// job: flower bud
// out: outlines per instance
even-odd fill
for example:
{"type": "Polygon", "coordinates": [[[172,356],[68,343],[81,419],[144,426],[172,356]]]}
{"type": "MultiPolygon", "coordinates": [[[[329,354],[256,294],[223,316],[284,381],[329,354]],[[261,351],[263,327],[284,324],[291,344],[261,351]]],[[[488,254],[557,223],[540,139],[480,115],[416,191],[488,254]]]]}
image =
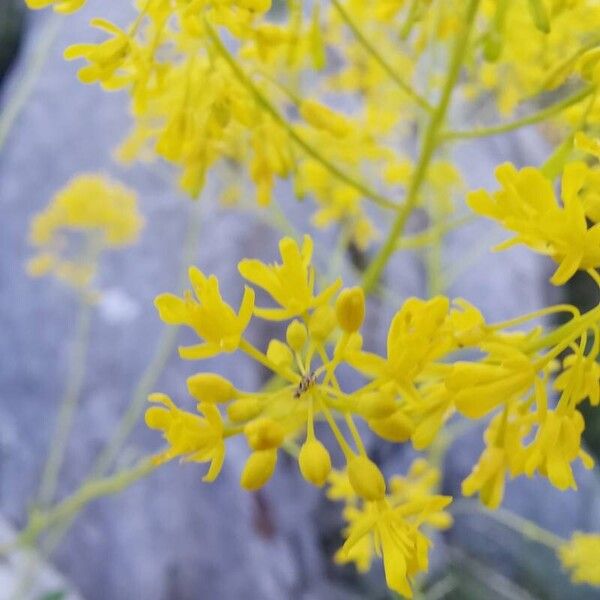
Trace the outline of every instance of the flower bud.
{"type": "Polygon", "coordinates": [[[331,461],[329,453],[325,446],[318,440],[314,438],[306,441],[302,446],[298,458],[299,467],[302,475],[306,481],[316,486],[322,486],[327,479],[331,470],[331,461]]]}
{"type": "Polygon", "coordinates": [[[381,472],[374,462],[365,456],[352,457],[348,465],[348,476],[353,489],[361,497],[365,500],[374,501],[384,499],[386,488],[385,480],[381,472]]]}
{"type": "Polygon", "coordinates": [[[385,440],[398,443],[407,441],[411,436],[415,428],[414,424],[411,419],[402,412],[402,410],[398,410],[391,415],[385,418],[368,420],[368,425],[372,431],[385,440]]]}
{"type": "Polygon", "coordinates": [[[358,330],[361,326],[364,320],[365,314],[365,298],[363,289],[359,287],[355,287],[342,290],[337,299],[335,309],[338,323],[342,329],[348,333],[352,333],[358,330]]]}
{"type": "Polygon", "coordinates": [[[247,424],[244,429],[244,433],[251,448],[256,451],[278,448],[283,442],[285,431],[281,424],[269,418],[261,417],[247,424]]]}
{"type": "Polygon", "coordinates": [[[528,0],[529,9],[535,26],[539,31],[547,34],[550,32],[551,28],[548,12],[543,0],[528,0]]]}
{"type": "Polygon", "coordinates": [[[241,475],[240,482],[241,487],[249,491],[253,491],[257,490],[266,484],[273,475],[277,461],[277,450],[273,449],[253,452],[247,460],[241,475]]]}
{"type": "Polygon", "coordinates": [[[293,320],[287,328],[286,335],[286,341],[291,348],[296,351],[300,351],[306,342],[308,336],[308,332],[305,325],[298,320],[293,320]]]}
{"type": "Polygon", "coordinates": [[[393,395],[380,390],[380,391],[366,393],[361,395],[357,400],[357,404],[356,411],[367,420],[374,419],[381,419],[390,415],[396,411],[396,403],[393,395]]]}
{"type": "Polygon", "coordinates": [[[277,366],[282,367],[290,366],[293,360],[293,357],[290,348],[285,344],[279,340],[274,339],[269,342],[266,354],[269,360],[277,366]]]}
{"type": "Polygon", "coordinates": [[[262,411],[262,404],[257,398],[243,398],[238,400],[237,400],[228,405],[227,412],[229,419],[235,422],[240,422],[247,421],[257,416],[262,411]]]}
{"type": "Polygon", "coordinates": [[[199,373],[192,376],[187,379],[187,385],[190,395],[199,401],[213,403],[227,402],[235,397],[236,389],[228,380],[217,374],[211,373],[199,373]]]}
{"type": "Polygon", "coordinates": [[[323,342],[329,337],[335,326],[335,313],[332,307],[324,305],[317,308],[311,316],[309,322],[309,329],[311,337],[318,342],[323,342]]]}

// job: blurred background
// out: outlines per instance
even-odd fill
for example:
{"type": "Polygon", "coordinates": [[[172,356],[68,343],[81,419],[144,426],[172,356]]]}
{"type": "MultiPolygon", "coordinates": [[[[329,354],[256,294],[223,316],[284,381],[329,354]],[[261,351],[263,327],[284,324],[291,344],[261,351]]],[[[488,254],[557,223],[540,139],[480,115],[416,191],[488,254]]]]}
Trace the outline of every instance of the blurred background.
{"type": "MultiPolygon", "coordinates": [[[[25,522],[47,452],[66,375],[70,339],[75,325],[75,299],[70,291],[54,281],[27,277],[24,266],[32,251],[26,240],[30,220],[76,172],[106,172],[137,190],[146,225],[140,242],[133,248],[108,254],[102,264],[99,283],[104,295],[94,314],[84,389],[57,495],[62,499],[83,480],[126,409],[165,332],[151,302],[159,292],[180,290],[186,260],[220,276],[225,297],[236,303],[242,292],[235,265],[242,256],[275,257],[279,233],[264,215],[219,207],[216,199],[224,182],[210,178],[201,202],[195,205],[178,193],[170,172],[164,165],[142,164],[126,171],[111,158],[113,150],[129,128],[126,94],[109,94],[76,81],[77,66],[61,58],[66,45],[91,38],[87,21],[100,13],[118,23],[126,21],[131,7],[119,0],[91,0],[84,10],[64,21],[47,13],[27,14],[20,0],[0,0],[0,337],[0,542],[10,539],[25,522]]],[[[201,484],[202,469],[171,463],[117,496],[100,499],[87,506],[50,557],[42,560],[27,599],[85,598],[91,600],[243,600],[391,598],[377,564],[367,578],[333,564],[331,557],[341,542],[339,509],[301,481],[294,461],[280,461],[274,480],[257,495],[240,491],[237,480],[247,453],[243,443],[231,443],[223,472],[216,484],[201,484]]],[[[483,514],[457,515],[455,527],[436,538],[430,576],[424,584],[425,598],[472,599],[490,598],[591,599],[600,596],[590,588],[571,585],[551,552],[483,514]]],[[[486,251],[503,234],[479,220],[450,233],[444,251],[450,295],[461,295],[479,306],[488,320],[500,320],[562,299],[586,308],[594,300],[585,281],[576,278],[563,299],[546,283],[551,265],[520,248],[499,256],[486,251]]],[[[560,493],[543,480],[520,480],[507,484],[506,507],[565,537],[575,530],[600,531],[600,483],[598,472],[579,471],[580,491],[560,493]]],[[[464,167],[468,188],[493,184],[493,166],[507,158],[519,165],[536,162],[548,152],[541,133],[529,130],[457,147],[456,161],[464,167]]],[[[447,454],[442,493],[456,493],[482,447],[480,428],[461,434],[447,454]]],[[[396,307],[408,296],[428,294],[422,255],[407,252],[396,259],[388,275],[396,294],[396,307]]],[[[139,423],[119,455],[117,469],[160,447],[158,436],[139,423]]],[[[185,398],[185,378],[195,369],[171,355],[154,389],[185,398]]],[[[217,359],[209,365],[249,390],[259,386],[264,376],[248,363],[217,359]]],[[[21,554],[0,559],[0,600],[8,599],[27,566],[27,557],[21,554]]],[[[380,447],[372,440],[373,454],[387,473],[404,472],[414,454],[409,447],[380,447]]],[[[369,319],[370,343],[382,345],[393,305],[373,302],[369,319]]],[[[307,213],[284,184],[276,192],[299,232],[309,229],[307,213]]],[[[600,421],[597,410],[586,431],[588,449],[600,456],[600,421]]],[[[349,284],[354,273],[343,260],[334,266],[349,284]]],[[[330,249],[334,237],[328,232],[316,235],[317,244],[330,249]]],[[[260,345],[272,331],[254,331],[260,345]]]]}

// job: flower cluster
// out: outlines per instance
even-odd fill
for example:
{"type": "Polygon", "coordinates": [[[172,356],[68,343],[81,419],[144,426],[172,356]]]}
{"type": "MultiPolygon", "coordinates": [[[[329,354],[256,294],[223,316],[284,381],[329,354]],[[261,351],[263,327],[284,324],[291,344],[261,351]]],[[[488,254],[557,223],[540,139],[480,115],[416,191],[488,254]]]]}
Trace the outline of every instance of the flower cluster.
{"type": "Polygon", "coordinates": [[[579,269],[595,269],[600,267],[600,224],[597,220],[597,194],[594,184],[598,179],[600,170],[591,168],[583,161],[567,163],[562,176],[562,206],[557,203],[551,181],[539,170],[533,167],[526,167],[518,171],[510,164],[500,165],[496,171],[496,176],[503,189],[491,195],[482,190],[471,193],[468,198],[468,204],[476,212],[499,222],[507,229],[515,233],[515,237],[498,247],[502,249],[518,243],[523,243],[538,252],[548,255],[560,265],[550,280],[556,285],[564,285],[579,269]]]}
{"type": "MultiPolygon", "coordinates": [[[[199,360],[223,353],[243,352],[273,372],[274,384],[258,392],[241,390],[218,374],[201,372],[188,378],[188,391],[198,403],[199,416],[177,408],[167,396],[152,396],[164,406],[147,411],[147,425],[162,431],[170,447],[158,460],[181,456],[189,460],[212,462],[206,479],[213,480],[222,465],[226,438],[243,434],[251,451],[239,481],[246,490],[258,490],[273,476],[280,450],[296,448],[300,473],[309,483],[320,486],[333,476],[331,453],[317,434],[315,422],[326,422],[342,454],[350,497],[348,539],[338,558],[367,568],[373,548],[382,553],[391,588],[408,595],[407,577],[426,568],[426,540],[416,527],[431,520],[444,524],[436,515],[450,502],[447,497],[428,496],[398,500],[403,480],[392,478],[388,487],[381,472],[368,455],[360,431],[362,423],[383,440],[396,444],[411,441],[416,450],[428,447],[448,418],[456,411],[469,419],[480,419],[495,411],[485,435],[486,449],[463,485],[466,496],[478,492],[483,502],[493,508],[500,504],[506,477],[539,473],[560,489],[576,486],[570,464],[579,457],[590,468],[593,461],[580,445],[584,423],[577,406],[588,397],[596,405],[600,396],[597,335],[592,349],[586,348],[587,330],[597,328],[598,309],[583,315],[575,313],[571,321],[558,330],[544,334],[540,327],[521,333],[507,331],[514,323],[488,325],[479,311],[467,302],[438,296],[426,301],[410,297],[394,315],[389,328],[385,356],[363,349],[360,331],[366,311],[362,288],[342,288],[339,279],[317,294],[310,236],[305,237],[301,247],[289,237],[280,242],[281,264],[266,264],[251,258],[239,262],[240,275],[273,298],[274,307],[255,307],[253,290],[247,286],[238,313],[220,296],[217,279],[192,268],[189,275],[194,290],[182,298],[166,293],[156,298],[156,306],[164,322],[192,327],[203,343],[179,348],[182,359],[199,360]],[[250,343],[244,334],[253,318],[288,322],[284,339],[272,339],[264,352],[250,343]],[[336,371],[344,364],[364,375],[364,384],[353,390],[343,389],[336,371]],[[467,349],[485,354],[481,360],[470,362],[453,359],[467,349]],[[556,407],[550,408],[549,389],[551,383],[561,396],[556,407]],[[568,347],[570,352],[559,365],[556,358],[568,347]],[[371,542],[362,539],[370,530],[375,534],[371,542]],[[403,566],[393,572],[387,560],[403,566]]],[[[409,477],[426,476],[419,462],[409,477]]],[[[522,322],[540,315],[524,315],[522,322]]]]}
{"type": "MultiPolygon", "coordinates": [[[[570,80],[593,81],[594,67],[597,63],[598,40],[595,34],[600,24],[600,15],[594,0],[487,0],[483,3],[482,36],[482,63],[473,72],[472,92],[478,95],[492,92],[496,95],[499,111],[504,114],[511,114],[519,104],[541,93],[557,89],[570,80]]],[[[575,122],[581,116],[582,108],[577,105],[567,113],[568,120],[575,122]]],[[[593,120],[597,120],[597,114],[594,110],[593,120]]]]}
{"type": "MultiPolygon", "coordinates": [[[[146,416],[147,425],[162,432],[170,447],[157,458],[161,461],[182,455],[186,460],[211,462],[206,479],[213,481],[223,462],[225,439],[235,435],[244,435],[251,451],[239,481],[247,491],[261,488],[273,475],[281,449],[298,447],[299,473],[310,483],[321,487],[332,474],[332,457],[318,434],[315,422],[326,422],[342,454],[355,509],[360,501],[366,512],[350,529],[344,552],[349,551],[371,528],[375,533],[376,547],[382,549],[391,588],[408,593],[407,577],[426,568],[427,540],[417,528],[449,503],[450,499],[426,494],[406,498],[402,479],[392,478],[388,487],[380,470],[367,454],[356,420],[364,420],[373,431],[384,439],[397,442],[415,438],[418,444],[427,444],[448,414],[449,406],[426,371],[445,354],[480,337],[484,324],[478,312],[462,301],[454,308],[442,296],[429,302],[411,298],[395,316],[390,327],[386,358],[362,350],[361,328],[365,314],[365,300],[361,288],[342,288],[338,279],[318,294],[315,289],[315,271],[311,263],[313,241],[306,235],[301,247],[289,237],[280,242],[281,263],[270,265],[250,258],[240,261],[239,272],[249,282],[265,291],[273,299],[274,307],[255,307],[252,289],[247,287],[238,313],[220,297],[217,280],[192,267],[190,276],[195,296],[188,292],[183,298],[167,294],[158,296],[155,303],[162,319],[171,324],[186,324],[204,341],[200,345],[179,348],[183,359],[199,359],[240,350],[270,370],[278,383],[258,392],[242,390],[216,373],[199,372],[187,380],[188,390],[198,403],[200,416],[178,408],[165,395],[154,395],[150,399],[163,405],[149,409],[146,416]],[[284,339],[271,339],[264,353],[244,337],[252,315],[263,320],[288,321],[284,339]],[[369,381],[354,391],[343,390],[335,371],[344,363],[367,375],[369,381]],[[392,570],[389,565],[400,556],[402,563],[392,570]],[[418,347],[416,355],[406,351],[411,343],[418,347]],[[396,530],[403,542],[397,543],[396,530]],[[424,385],[415,384],[420,377],[424,385]]],[[[430,486],[430,477],[417,464],[409,477],[426,479],[430,486]]]]}
{"type": "Polygon", "coordinates": [[[143,225],[143,219],[138,211],[135,193],[121,184],[97,174],[81,174],[74,178],[62,189],[58,191],[48,206],[34,217],[30,230],[30,243],[38,249],[37,255],[28,262],[28,271],[32,276],[52,275],[72,286],[83,289],[88,288],[94,276],[99,255],[104,249],[128,246],[136,241],[143,225]]]}
{"type": "MultiPolygon", "coordinates": [[[[368,570],[375,556],[381,556],[389,588],[410,597],[412,579],[428,568],[428,529],[450,527],[450,497],[438,494],[440,473],[423,458],[416,459],[405,476],[384,477],[367,442],[372,439],[434,453],[450,418],[484,422],[484,450],[462,483],[462,493],[493,509],[501,505],[507,478],[540,475],[559,490],[576,489],[575,462],[592,469],[593,459],[582,446],[583,403],[600,406],[600,305],[584,313],[567,303],[491,324],[468,300],[448,298],[431,275],[431,299],[407,298],[391,317],[384,352],[368,348],[362,336],[367,294],[373,291],[394,251],[412,246],[403,235],[413,211],[419,211],[430,227],[413,238],[433,242],[427,260],[441,268],[441,235],[451,224],[458,194],[464,191],[461,175],[440,149],[452,140],[493,135],[554,118],[549,134],[565,139],[543,166],[518,169],[507,161],[495,169],[500,190],[469,192],[466,203],[473,212],[496,222],[514,236],[498,249],[521,243],[558,264],[550,282],[560,287],[582,270],[600,287],[600,141],[593,137],[599,121],[600,45],[598,0],[344,0],[274,3],[269,0],[136,0],[134,19],[119,25],[99,16],[90,22],[100,40],[68,46],[64,58],[79,62],[78,79],[110,91],[125,90],[131,102],[132,129],[116,152],[121,161],[162,159],[175,167],[181,189],[198,198],[210,171],[233,185],[222,190],[223,201],[232,202],[249,183],[260,211],[273,204],[278,181],[286,181],[298,200],[312,199],[312,225],[337,228],[342,246],[362,261],[386,220],[368,207],[368,200],[393,220],[390,232],[364,275],[363,286],[344,287],[340,278],[318,286],[311,236],[279,241],[280,262],[272,264],[245,257],[237,267],[245,283],[237,308],[222,297],[217,276],[189,267],[190,289],[181,296],[165,292],[154,300],[164,323],[191,328],[198,342],[178,348],[181,359],[192,361],[242,354],[270,372],[271,380],[260,390],[245,390],[217,373],[200,370],[187,379],[187,388],[197,407],[189,411],[163,393],[151,394],[145,423],[163,435],[168,447],[154,457],[157,465],[175,458],[208,464],[204,480],[212,483],[224,467],[229,437],[245,438],[250,453],[239,477],[243,489],[257,491],[273,477],[282,451],[296,457],[300,476],[314,487],[326,486],[329,499],[344,501],[345,541],[334,560],[368,570]],[[501,117],[508,116],[523,103],[558,98],[554,104],[507,124],[461,131],[445,125],[455,114],[453,92],[460,86],[467,103],[493,96],[501,117]],[[262,348],[250,342],[248,332],[257,319],[282,325],[262,348]],[[538,320],[560,313],[569,317],[561,326],[537,325],[538,320]],[[357,383],[350,389],[343,374],[351,369],[357,383]],[[553,184],[561,174],[559,198],[553,184]]],[[[29,239],[40,252],[28,263],[31,275],[51,274],[89,292],[100,251],[133,243],[143,227],[133,192],[99,175],[82,175],[74,179],[33,222],[29,239]]],[[[577,534],[559,548],[559,557],[576,582],[600,583],[597,565],[598,535],[577,534]]],[[[68,13],[81,9],[86,0],[25,0],[29,8],[68,13]]]]}
{"type": "MultiPolygon", "coordinates": [[[[409,84],[389,82],[378,60],[363,50],[334,6],[315,3],[312,11],[303,11],[294,3],[274,20],[270,1],[178,2],[171,0],[139,2],[136,20],[122,27],[103,18],[94,18],[90,24],[107,37],[99,43],[78,43],[65,50],[67,60],[86,60],[78,75],[84,83],[98,83],[108,90],[125,89],[130,93],[134,126],[116,153],[121,160],[152,159],[155,155],[178,166],[180,186],[194,198],[201,192],[208,172],[214,169],[226,179],[234,172],[254,185],[259,207],[270,205],[277,179],[290,179],[297,197],[314,199],[313,223],[319,228],[341,223],[350,239],[363,250],[380,235],[366,206],[367,199],[390,211],[397,202],[389,199],[403,194],[413,167],[412,161],[394,149],[398,139],[410,137],[405,118],[416,116],[409,84]],[[357,93],[364,97],[364,107],[343,112],[331,108],[331,99],[342,95],[350,106],[357,93]],[[325,69],[331,49],[343,44],[346,54],[339,69],[325,69]],[[300,84],[307,74],[318,75],[323,92],[317,97],[300,84]],[[224,28],[236,43],[226,45],[218,35],[224,28]],[[375,186],[367,181],[381,173],[375,186]]],[[[376,2],[372,8],[360,2],[350,2],[349,13],[358,23],[374,18],[374,23],[387,32],[378,42],[396,57],[392,68],[404,77],[411,78],[414,65],[409,56],[393,48],[398,32],[392,21],[396,14],[389,2],[376,2]]],[[[460,181],[445,163],[443,169],[434,169],[425,177],[436,202],[435,213],[447,214],[453,210],[453,197],[460,181]]],[[[452,11],[444,9],[444,21],[452,22],[452,11]]],[[[426,4],[411,18],[422,19],[426,4]]],[[[418,96],[417,104],[427,107],[429,103],[418,96]]]]}

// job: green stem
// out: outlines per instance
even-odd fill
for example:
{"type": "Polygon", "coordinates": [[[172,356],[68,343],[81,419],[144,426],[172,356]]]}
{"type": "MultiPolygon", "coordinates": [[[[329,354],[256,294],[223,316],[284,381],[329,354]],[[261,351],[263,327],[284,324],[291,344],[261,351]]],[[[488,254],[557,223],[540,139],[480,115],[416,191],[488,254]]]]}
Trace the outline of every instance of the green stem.
{"type": "Polygon", "coordinates": [[[284,129],[291,139],[309,155],[331,173],[334,177],[353,188],[383,208],[397,210],[398,204],[372,189],[366,184],[356,179],[343,171],[331,162],[313,146],[306,141],[280,113],[244,72],[235,59],[224,45],[216,32],[209,24],[205,22],[207,32],[216,49],[226,62],[240,82],[252,95],[259,106],[266,112],[284,129]]]}
{"type": "Polygon", "coordinates": [[[593,93],[595,87],[590,85],[569,96],[558,102],[527,116],[505,124],[468,130],[448,131],[442,133],[441,137],[443,141],[462,139],[468,139],[488,137],[507,133],[524,127],[542,122],[572,106],[579,103],[593,93]]]}
{"type": "Polygon", "coordinates": [[[22,74],[15,88],[0,112],[0,151],[4,145],[12,128],[24,107],[34,88],[36,82],[43,69],[49,54],[49,50],[56,39],[63,23],[63,17],[51,16],[37,34],[37,46],[32,53],[31,60],[22,74]]]}
{"type": "Polygon", "coordinates": [[[546,546],[554,550],[564,544],[565,540],[559,536],[543,528],[530,520],[523,517],[504,508],[500,508],[493,510],[487,510],[478,503],[473,501],[460,500],[452,505],[451,512],[455,513],[469,513],[478,512],[494,520],[519,533],[528,539],[546,546]]]}
{"type": "Polygon", "coordinates": [[[33,511],[29,520],[29,524],[19,535],[15,543],[19,545],[33,545],[44,531],[73,517],[92,501],[98,498],[116,494],[122,491],[150,473],[158,466],[152,457],[145,457],[132,468],[123,470],[105,478],[88,482],[67,498],[53,507],[45,511],[33,511]]]}
{"type": "Polygon", "coordinates": [[[415,234],[401,237],[397,242],[397,250],[411,250],[423,248],[437,241],[447,233],[462,226],[474,221],[474,215],[466,215],[455,219],[441,220],[437,221],[422,232],[415,234]]]}
{"type": "Polygon", "coordinates": [[[403,79],[395,70],[385,58],[363,34],[354,22],[346,10],[338,0],[332,0],[333,5],[342,19],[362,46],[398,86],[404,92],[419,106],[429,112],[433,112],[434,108],[426,99],[419,94],[408,84],[403,79]]]}
{"type": "Polygon", "coordinates": [[[363,286],[366,293],[371,292],[377,284],[383,270],[396,247],[397,241],[404,229],[410,215],[416,206],[419,198],[419,193],[424,182],[430,164],[438,142],[439,131],[445,119],[453,90],[458,79],[463,61],[468,47],[470,34],[480,0],[469,0],[464,19],[464,28],[457,37],[452,54],[448,72],[439,102],[431,116],[425,133],[420,156],[408,189],[406,200],[398,209],[397,215],[386,240],[376,256],[366,271],[363,280],[363,286]]]}
{"type": "Polygon", "coordinates": [[[600,305],[578,317],[573,318],[563,325],[555,329],[550,333],[535,340],[523,350],[528,353],[533,353],[547,347],[551,347],[560,344],[566,348],[572,340],[576,339],[586,330],[600,322],[600,305]]]}
{"type": "Polygon", "coordinates": [[[87,351],[90,335],[91,318],[94,307],[86,300],[86,294],[82,293],[80,299],[80,305],[70,359],[68,375],[65,392],[58,414],[56,427],[49,453],[42,477],[37,502],[40,507],[44,507],[52,502],[56,490],[60,469],[62,465],[74,417],[84,380],[87,351]]]}

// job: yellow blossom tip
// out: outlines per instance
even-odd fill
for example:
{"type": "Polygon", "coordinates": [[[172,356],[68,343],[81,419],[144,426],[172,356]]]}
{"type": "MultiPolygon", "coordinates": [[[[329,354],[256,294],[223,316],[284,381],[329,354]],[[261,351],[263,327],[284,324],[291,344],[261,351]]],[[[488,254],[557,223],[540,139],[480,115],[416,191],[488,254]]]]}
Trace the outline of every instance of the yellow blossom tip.
{"type": "Polygon", "coordinates": [[[364,320],[365,314],[365,299],[364,290],[359,287],[354,287],[342,290],[337,298],[335,306],[337,321],[341,328],[348,333],[354,333],[360,328],[364,320]]]}
{"type": "Polygon", "coordinates": [[[256,491],[265,485],[273,475],[276,466],[277,458],[277,450],[273,449],[253,452],[247,460],[240,478],[240,483],[241,487],[248,491],[256,491]]]}
{"type": "Polygon", "coordinates": [[[301,473],[304,479],[308,482],[319,487],[323,485],[327,480],[331,471],[331,460],[329,452],[318,439],[308,439],[302,446],[298,458],[298,462],[301,473]]]}
{"type": "Polygon", "coordinates": [[[348,463],[348,476],[352,487],[358,496],[369,501],[376,501],[384,498],[386,490],[386,486],[384,478],[381,472],[375,463],[365,456],[362,455],[351,458],[348,463]]]}
{"type": "Polygon", "coordinates": [[[278,422],[272,419],[265,417],[261,417],[245,425],[244,433],[251,449],[257,451],[273,449],[280,447],[284,440],[285,431],[282,425],[278,422]]]}
{"type": "Polygon", "coordinates": [[[219,375],[214,373],[198,373],[187,378],[187,387],[190,395],[200,402],[217,403],[222,403],[233,399],[236,395],[237,391],[231,382],[219,375]]]}

